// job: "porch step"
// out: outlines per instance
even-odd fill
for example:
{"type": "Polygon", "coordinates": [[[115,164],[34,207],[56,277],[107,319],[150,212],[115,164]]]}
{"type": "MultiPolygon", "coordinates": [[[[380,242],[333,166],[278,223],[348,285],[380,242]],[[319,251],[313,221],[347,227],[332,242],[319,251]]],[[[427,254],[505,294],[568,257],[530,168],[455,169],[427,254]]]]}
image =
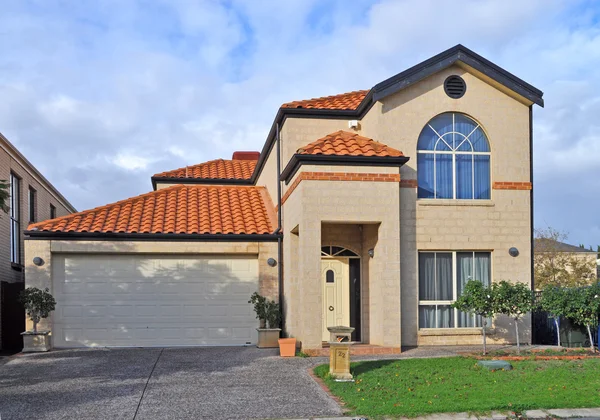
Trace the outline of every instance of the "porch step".
{"type": "MultiPolygon", "coordinates": [[[[351,356],[377,355],[396,354],[401,354],[401,348],[397,347],[389,347],[365,344],[357,344],[350,347],[350,352],[351,356]]],[[[323,348],[317,349],[303,349],[304,353],[312,357],[329,357],[329,346],[324,344],[323,348]]]]}

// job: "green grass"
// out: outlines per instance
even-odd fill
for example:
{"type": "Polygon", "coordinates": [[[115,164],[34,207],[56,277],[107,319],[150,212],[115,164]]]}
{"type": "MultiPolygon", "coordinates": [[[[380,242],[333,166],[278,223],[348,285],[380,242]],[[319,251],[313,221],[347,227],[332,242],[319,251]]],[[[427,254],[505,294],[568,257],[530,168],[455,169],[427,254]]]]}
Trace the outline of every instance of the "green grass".
{"type": "Polygon", "coordinates": [[[334,395],[341,398],[353,415],[362,415],[370,418],[404,416],[410,417],[439,412],[461,412],[484,413],[494,410],[520,412],[524,410],[543,408],[580,408],[600,406],[600,360],[576,360],[538,361],[528,360],[512,362],[513,371],[489,371],[476,366],[477,361],[470,358],[457,357],[452,358],[392,360],[352,363],[351,370],[355,379],[354,383],[335,382],[328,376],[329,365],[322,365],[315,368],[315,373],[324,380],[334,395]]]}

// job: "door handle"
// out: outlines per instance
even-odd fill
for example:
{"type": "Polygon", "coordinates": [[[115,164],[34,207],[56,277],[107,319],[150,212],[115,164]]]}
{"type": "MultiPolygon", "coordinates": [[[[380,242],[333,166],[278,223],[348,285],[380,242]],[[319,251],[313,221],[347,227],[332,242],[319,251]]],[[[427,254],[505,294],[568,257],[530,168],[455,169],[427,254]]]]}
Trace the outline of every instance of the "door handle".
{"type": "Polygon", "coordinates": [[[328,310],[329,308],[329,311],[333,311],[334,309],[334,307],[333,306],[329,306],[328,310]]]}

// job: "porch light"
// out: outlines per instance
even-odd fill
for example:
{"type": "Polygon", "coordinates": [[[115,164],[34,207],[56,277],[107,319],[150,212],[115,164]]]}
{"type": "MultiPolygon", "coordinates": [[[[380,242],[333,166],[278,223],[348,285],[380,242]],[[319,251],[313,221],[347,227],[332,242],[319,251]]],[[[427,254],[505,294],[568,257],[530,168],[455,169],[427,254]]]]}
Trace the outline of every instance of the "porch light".
{"type": "Polygon", "coordinates": [[[519,254],[519,250],[515,247],[511,247],[509,250],[509,255],[513,257],[517,257],[519,254]]]}
{"type": "Polygon", "coordinates": [[[269,258],[267,261],[267,264],[271,267],[275,267],[277,265],[277,261],[273,258],[269,258]]]}
{"type": "Polygon", "coordinates": [[[372,248],[368,250],[368,253],[369,257],[373,258],[374,256],[374,249],[372,248]]]}
{"type": "Polygon", "coordinates": [[[33,260],[33,264],[37,266],[43,266],[45,262],[44,261],[41,257],[34,257],[33,260]]]}

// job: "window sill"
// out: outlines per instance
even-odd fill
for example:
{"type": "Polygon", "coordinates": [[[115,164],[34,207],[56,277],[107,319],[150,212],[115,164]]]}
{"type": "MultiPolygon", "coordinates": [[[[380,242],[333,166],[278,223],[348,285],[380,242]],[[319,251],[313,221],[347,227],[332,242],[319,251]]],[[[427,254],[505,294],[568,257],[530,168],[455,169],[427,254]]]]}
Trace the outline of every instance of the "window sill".
{"type": "MultiPolygon", "coordinates": [[[[463,336],[482,335],[482,328],[432,328],[430,329],[421,329],[417,332],[419,336],[463,336]]],[[[486,328],[486,335],[495,335],[495,329],[493,328],[486,328]]]]}
{"type": "Polygon", "coordinates": [[[420,206],[465,206],[494,207],[495,203],[491,200],[466,200],[444,199],[418,199],[416,203],[420,206]]]}
{"type": "Polygon", "coordinates": [[[16,271],[22,272],[23,270],[23,265],[17,263],[11,262],[11,268],[16,271]]]}

